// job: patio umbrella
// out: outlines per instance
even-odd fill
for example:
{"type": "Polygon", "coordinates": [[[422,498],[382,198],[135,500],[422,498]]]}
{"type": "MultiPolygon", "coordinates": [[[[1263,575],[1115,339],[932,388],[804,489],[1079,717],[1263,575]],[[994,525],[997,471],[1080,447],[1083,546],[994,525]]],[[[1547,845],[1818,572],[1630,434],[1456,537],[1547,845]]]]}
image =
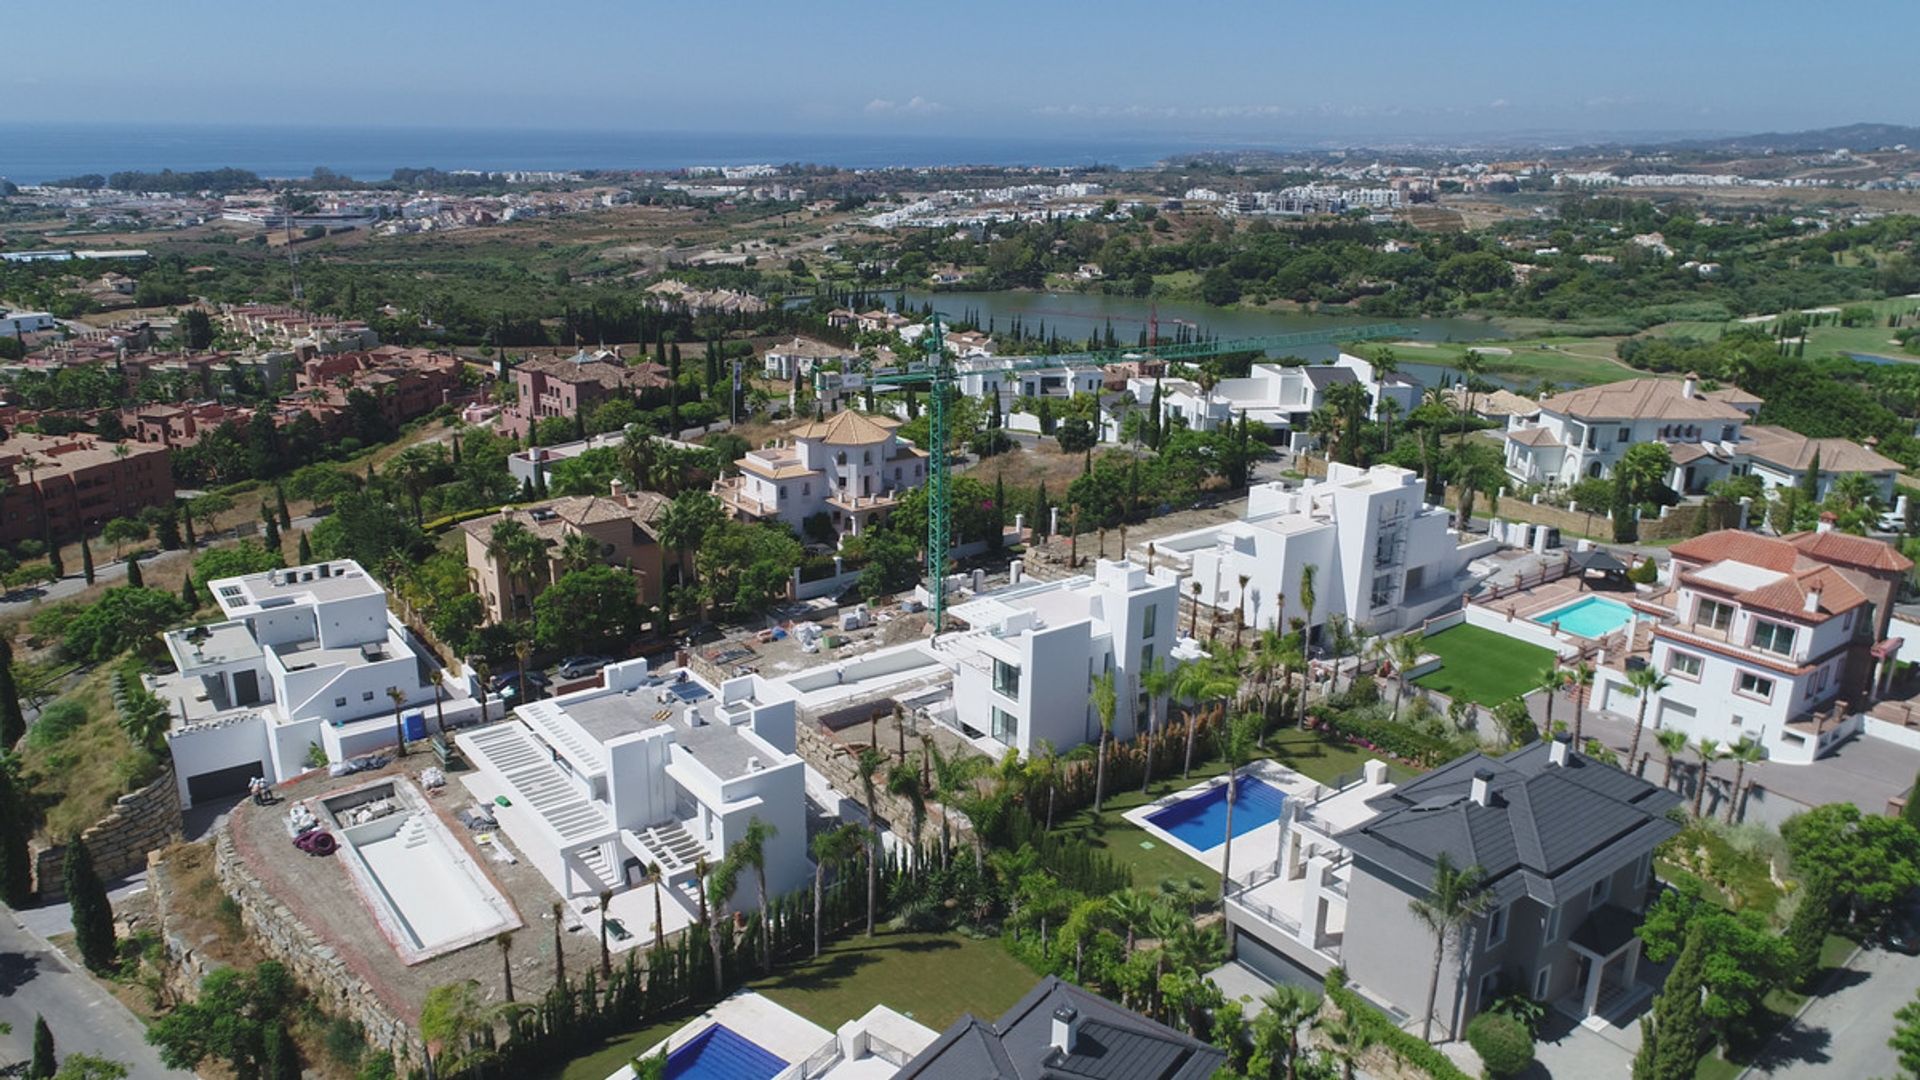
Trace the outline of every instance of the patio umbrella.
{"type": "Polygon", "coordinates": [[[1596,547],[1581,551],[1576,551],[1570,555],[1570,565],[1583,573],[1597,571],[1612,574],[1626,574],[1628,567],[1606,550],[1596,547]]]}

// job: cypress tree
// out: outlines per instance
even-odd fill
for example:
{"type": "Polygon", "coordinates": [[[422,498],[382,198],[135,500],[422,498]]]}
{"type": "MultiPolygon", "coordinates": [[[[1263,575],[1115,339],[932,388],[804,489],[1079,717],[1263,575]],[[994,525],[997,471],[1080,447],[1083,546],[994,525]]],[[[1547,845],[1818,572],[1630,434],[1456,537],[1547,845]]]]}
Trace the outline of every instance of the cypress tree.
{"type": "Polygon", "coordinates": [[[1642,1021],[1642,1046],[1633,1061],[1632,1080],[1692,1080],[1704,1055],[1707,1027],[1701,1004],[1705,963],[1705,931],[1697,922],[1690,932],[1674,968],[1654,1002],[1652,1016],[1642,1021]]]}
{"type": "Polygon", "coordinates": [[[1916,776],[1914,787],[1909,791],[1906,803],[1902,806],[1901,817],[1909,823],[1920,829],[1920,776],[1916,776]]]}
{"type": "Polygon", "coordinates": [[[126,585],[134,587],[144,587],[143,575],[136,557],[129,554],[124,560],[126,568],[126,585]]]}
{"type": "Polygon", "coordinates": [[[1783,934],[1793,951],[1792,984],[1798,987],[1808,987],[1819,973],[1821,952],[1832,922],[1834,891],[1830,873],[1816,870],[1805,880],[1799,904],[1783,934]]]}
{"type": "Polygon", "coordinates": [[[26,727],[17,688],[11,667],[12,655],[10,640],[0,635],[0,752],[11,750],[25,733],[26,727]]]}
{"type": "Polygon", "coordinates": [[[1816,450],[1805,473],[1800,480],[1798,486],[1803,505],[1814,508],[1819,503],[1818,494],[1819,476],[1821,469],[1821,454],[1816,450]]]}
{"type": "Polygon", "coordinates": [[[59,544],[55,543],[48,546],[48,560],[51,574],[54,579],[64,578],[64,564],[60,554],[59,544]]]}
{"type": "Polygon", "coordinates": [[[1620,476],[1615,479],[1613,487],[1612,514],[1612,536],[1615,543],[1634,542],[1637,538],[1637,522],[1634,517],[1634,510],[1625,476],[1620,476]]]}
{"type": "Polygon", "coordinates": [[[96,576],[95,567],[88,540],[83,536],[81,540],[82,570],[84,580],[87,585],[95,584],[96,576]]]}
{"type": "Polygon", "coordinates": [[[261,1080],[300,1080],[301,1072],[296,1045],[284,1022],[276,1020],[266,1024],[262,1033],[261,1080]]]}
{"type": "Polygon", "coordinates": [[[32,1056],[27,1075],[32,1080],[50,1080],[57,1075],[55,1044],[50,1029],[42,1015],[36,1015],[32,1043],[32,1056]]]}
{"type": "Polygon", "coordinates": [[[193,586],[191,572],[182,581],[181,596],[182,600],[195,610],[199,607],[199,602],[193,586]]]}
{"type": "Polygon", "coordinates": [[[17,909],[25,906],[31,899],[31,868],[28,831],[14,782],[10,759],[0,754],[0,902],[17,909]]]}
{"type": "Polygon", "coordinates": [[[993,494],[993,511],[991,515],[988,539],[989,547],[998,551],[1002,546],[1004,537],[1006,498],[1003,478],[997,474],[993,494]]]}
{"type": "Polygon", "coordinates": [[[155,523],[155,532],[156,538],[162,549],[169,551],[178,549],[182,546],[177,514],[169,507],[159,514],[155,523]]]}
{"type": "Polygon", "coordinates": [[[1029,524],[1032,536],[1036,541],[1045,538],[1048,534],[1048,514],[1049,506],[1045,484],[1043,480],[1036,489],[1029,515],[1029,524]]]}
{"type": "Polygon", "coordinates": [[[97,974],[114,970],[117,951],[112,909],[103,883],[96,872],[90,853],[79,836],[75,835],[68,842],[63,868],[63,885],[70,907],[76,945],[87,968],[97,974]]]}
{"type": "Polygon", "coordinates": [[[185,546],[189,549],[196,547],[197,543],[194,533],[192,515],[184,512],[184,508],[179,518],[184,526],[184,536],[185,546]]]}
{"type": "Polygon", "coordinates": [[[277,520],[267,507],[263,505],[262,514],[264,525],[264,535],[266,547],[271,551],[278,552],[282,547],[282,537],[277,520]]]}
{"type": "MultiPolygon", "coordinates": [[[[276,515],[280,529],[287,529],[291,527],[291,517],[283,486],[276,485],[276,515]]],[[[457,443],[457,435],[454,440],[455,448],[454,462],[458,464],[457,443]]]]}
{"type": "Polygon", "coordinates": [[[297,557],[299,565],[307,565],[313,562],[313,554],[308,534],[303,531],[299,536],[297,557]]]}

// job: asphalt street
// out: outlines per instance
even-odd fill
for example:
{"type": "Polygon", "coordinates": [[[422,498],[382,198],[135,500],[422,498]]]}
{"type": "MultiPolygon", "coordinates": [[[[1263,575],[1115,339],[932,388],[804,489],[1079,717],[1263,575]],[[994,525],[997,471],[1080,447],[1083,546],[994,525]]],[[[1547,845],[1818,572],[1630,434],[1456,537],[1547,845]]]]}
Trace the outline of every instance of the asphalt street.
{"type": "Polygon", "coordinates": [[[190,1080],[195,1074],[164,1068],[154,1048],[146,1043],[144,1026],[122,1005],[62,955],[18,921],[13,912],[0,907],[0,1021],[11,1025],[12,1033],[0,1036],[0,1067],[29,1058],[36,1015],[47,1018],[59,1057],[73,1051],[84,1051],[127,1065],[130,1077],[190,1080]]]}

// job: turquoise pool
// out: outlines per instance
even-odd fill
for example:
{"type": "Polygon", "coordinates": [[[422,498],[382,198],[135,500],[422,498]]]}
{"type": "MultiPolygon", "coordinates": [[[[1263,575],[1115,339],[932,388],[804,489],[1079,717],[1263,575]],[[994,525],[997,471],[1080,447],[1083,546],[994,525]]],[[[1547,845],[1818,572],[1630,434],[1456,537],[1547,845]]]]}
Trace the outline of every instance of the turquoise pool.
{"type": "Polygon", "coordinates": [[[1568,605],[1534,616],[1534,621],[1544,625],[1556,622],[1567,632],[1591,639],[1599,639],[1620,629],[1634,620],[1636,616],[1631,608],[1624,604],[1598,596],[1587,596],[1568,605]]]}

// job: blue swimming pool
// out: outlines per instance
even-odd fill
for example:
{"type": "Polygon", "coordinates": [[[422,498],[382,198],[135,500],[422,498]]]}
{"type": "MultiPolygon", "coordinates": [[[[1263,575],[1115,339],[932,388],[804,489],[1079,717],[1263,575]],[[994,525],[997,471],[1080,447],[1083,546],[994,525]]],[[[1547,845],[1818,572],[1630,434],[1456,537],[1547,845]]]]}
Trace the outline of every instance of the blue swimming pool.
{"type": "Polygon", "coordinates": [[[1582,637],[1598,639],[1615,632],[1635,619],[1634,611],[1624,604],[1597,596],[1588,596],[1565,606],[1533,617],[1534,621],[1544,625],[1558,622],[1563,630],[1582,637]]]}
{"type": "Polygon", "coordinates": [[[713,1024],[669,1055],[665,1074],[668,1080],[770,1080],[790,1064],[722,1024],[713,1024]]]}
{"type": "MultiPolygon", "coordinates": [[[[1218,784],[1205,792],[1153,813],[1146,820],[1193,848],[1204,851],[1223,844],[1227,838],[1227,784],[1218,784]]],[[[1257,778],[1244,777],[1237,782],[1232,818],[1233,836],[1237,837],[1279,819],[1286,796],[1283,792],[1257,778]]]]}

